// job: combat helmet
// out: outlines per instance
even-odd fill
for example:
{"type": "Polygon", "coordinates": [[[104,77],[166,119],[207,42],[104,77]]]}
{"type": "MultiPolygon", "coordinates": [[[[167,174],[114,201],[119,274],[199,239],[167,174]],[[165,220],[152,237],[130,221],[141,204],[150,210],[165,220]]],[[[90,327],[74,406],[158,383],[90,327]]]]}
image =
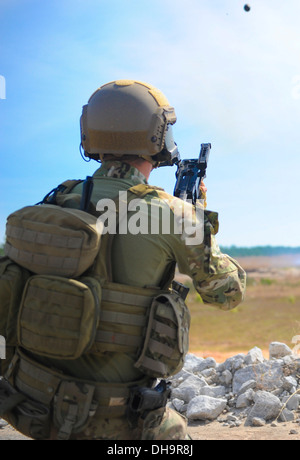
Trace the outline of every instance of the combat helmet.
{"type": "Polygon", "coordinates": [[[170,106],[169,102],[162,92],[150,84],[131,80],[118,80],[106,84],[97,89],[90,98],[87,104],[83,106],[82,114],[80,119],[81,133],[81,144],[85,156],[98,161],[110,156],[130,159],[134,156],[145,158],[155,166],[173,164],[178,160],[178,150],[173,138],[172,126],[176,121],[176,116],[174,108],[170,106]]]}

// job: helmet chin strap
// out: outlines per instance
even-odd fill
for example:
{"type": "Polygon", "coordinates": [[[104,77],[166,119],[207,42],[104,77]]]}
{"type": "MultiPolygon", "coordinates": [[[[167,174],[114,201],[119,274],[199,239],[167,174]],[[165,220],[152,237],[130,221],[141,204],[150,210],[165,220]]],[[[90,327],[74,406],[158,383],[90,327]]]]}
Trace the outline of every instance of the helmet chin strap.
{"type": "Polygon", "coordinates": [[[79,147],[79,151],[82,159],[86,162],[91,162],[89,161],[94,160],[100,163],[101,162],[100,158],[93,157],[89,155],[86,155],[86,153],[83,148],[82,143],[80,143],[79,147]]]}
{"type": "Polygon", "coordinates": [[[79,147],[79,151],[82,159],[86,162],[90,162],[91,160],[91,158],[90,157],[86,157],[85,152],[82,146],[82,143],[80,143],[79,147]]]}

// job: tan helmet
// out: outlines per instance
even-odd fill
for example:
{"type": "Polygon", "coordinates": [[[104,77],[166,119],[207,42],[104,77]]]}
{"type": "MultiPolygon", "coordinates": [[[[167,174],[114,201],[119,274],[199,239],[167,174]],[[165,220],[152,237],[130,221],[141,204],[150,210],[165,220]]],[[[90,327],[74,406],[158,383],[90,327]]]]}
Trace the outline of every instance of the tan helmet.
{"type": "Polygon", "coordinates": [[[178,151],[172,135],[171,125],[176,122],[176,114],[163,93],[151,85],[137,81],[129,80],[117,80],[104,85],[95,91],[90,98],[87,105],[83,106],[82,116],[80,120],[81,130],[81,143],[85,156],[94,159],[103,159],[105,155],[112,155],[116,157],[126,157],[136,156],[145,158],[153,163],[166,162],[173,164],[178,151]]]}

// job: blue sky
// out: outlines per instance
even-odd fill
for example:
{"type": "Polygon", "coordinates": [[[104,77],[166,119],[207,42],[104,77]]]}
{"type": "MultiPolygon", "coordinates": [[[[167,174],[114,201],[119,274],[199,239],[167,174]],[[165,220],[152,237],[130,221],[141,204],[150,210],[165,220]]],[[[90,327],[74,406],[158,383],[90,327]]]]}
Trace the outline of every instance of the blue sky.
{"type": "MultiPolygon", "coordinates": [[[[300,162],[300,33],[299,28],[300,0],[249,0],[251,11],[246,14],[243,9],[244,2],[237,0],[138,0],[0,0],[0,75],[6,80],[5,99],[0,99],[0,242],[4,240],[6,216],[18,208],[38,202],[46,193],[65,179],[80,178],[92,173],[98,165],[94,162],[84,163],[79,154],[79,121],[82,107],[97,87],[114,79],[131,78],[151,83],[162,90],[176,110],[178,120],[173,130],[182,158],[197,158],[201,142],[212,142],[212,149],[206,182],[209,208],[219,212],[220,222],[219,244],[226,245],[248,246],[265,244],[300,246],[299,180],[300,162]]],[[[151,183],[162,186],[172,194],[175,180],[175,167],[152,172],[151,183]]]]}

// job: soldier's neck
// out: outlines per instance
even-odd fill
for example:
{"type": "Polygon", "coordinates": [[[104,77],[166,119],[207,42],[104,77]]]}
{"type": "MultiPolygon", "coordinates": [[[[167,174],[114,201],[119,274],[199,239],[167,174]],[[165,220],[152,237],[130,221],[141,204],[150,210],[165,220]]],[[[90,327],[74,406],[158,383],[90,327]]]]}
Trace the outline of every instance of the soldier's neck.
{"type": "Polygon", "coordinates": [[[152,164],[149,162],[145,160],[143,161],[138,160],[130,162],[130,164],[140,171],[145,177],[147,181],[148,181],[151,172],[153,168],[152,164]]]}

